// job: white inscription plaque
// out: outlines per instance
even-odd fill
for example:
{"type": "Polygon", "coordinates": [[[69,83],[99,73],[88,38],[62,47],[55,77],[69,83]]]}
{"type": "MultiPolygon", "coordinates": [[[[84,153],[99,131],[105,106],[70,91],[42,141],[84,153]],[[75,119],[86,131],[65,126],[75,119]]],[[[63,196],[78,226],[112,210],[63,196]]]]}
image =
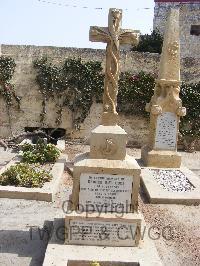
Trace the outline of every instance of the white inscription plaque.
{"type": "Polygon", "coordinates": [[[132,193],[132,188],[133,178],[132,176],[118,175],[98,174],[82,173],[80,177],[80,182],[79,205],[79,209],[84,207],[83,211],[112,212],[130,212],[131,199],[132,193]]]}
{"type": "Polygon", "coordinates": [[[176,148],[177,136],[177,116],[175,113],[169,112],[165,112],[158,116],[157,123],[156,133],[155,144],[155,148],[160,149],[169,150],[173,150],[176,148]]]}
{"type": "Polygon", "coordinates": [[[102,221],[92,220],[94,221],[86,220],[75,220],[71,219],[69,225],[68,241],[67,239],[68,244],[76,244],[93,245],[97,245],[102,246],[100,245],[111,246],[134,246],[136,241],[136,235],[137,223],[131,223],[115,221],[102,221]]]}

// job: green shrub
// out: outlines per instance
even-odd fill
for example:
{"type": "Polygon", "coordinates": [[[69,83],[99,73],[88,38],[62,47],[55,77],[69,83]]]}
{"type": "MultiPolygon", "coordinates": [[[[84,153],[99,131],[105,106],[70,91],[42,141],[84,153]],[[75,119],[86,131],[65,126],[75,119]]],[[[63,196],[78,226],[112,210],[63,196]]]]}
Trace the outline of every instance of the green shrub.
{"type": "Polygon", "coordinates": [[[142,72],[136,75],[132,75],[134,74],[127,72],[123,72],[125,73],[121,73],[119,83],[118,105],[118,111],[125,114],[129,115],[133,115],[142,116],[146,117],[148,114],[145,110],[145,105],[150,101],[151,97],[153,94],[155,84],[155,80],[151,73],[149,74],[142,72]]]}
{"type": "MultiPolygon", "coordinates": [[[[15,94],[14,86],[10,81],[12,78],[14,74],[16,65],[15,61],[11,57],[1,56],[0,57],[0,97],[1,95],[4,99],[8,108],[12,105],[13,100],[15,100],[16,101],[19,108],[20,108],[20,101],[22,99],[15,94]]],[[[8,115],[10,116],[9,112],[8,115]]]]}
{"type": "Polygon", "coordinates": [[[13,165],[2,174],[0,176],[0,185],[4,186],[11,185],[11,186],[24,187],[30,188],[35,187],[42,187],[44,183],[49,181],[53,178],[52,177],[48,172],[32,166],[28,164],[20,163],[19,164],[13,165]]]}
{"type": "Polygon", "coordinates": [[[151,34],[147,34],[143,35],[140,36],[139,44],[138,45],[133,47],[132,50],[133,51],[143,52],[158,53],[160,54],[162,52],[163,38],[159,31],[157,30],[153,30],[151,34]]]}
{"type": "Polygon", "coordinates": [[[33,151],[34,149],[34,145],[33,145],[29,143],[25,142],[21,147],[21,150],[24,152],[29,151],[33,151]]]}
{"type": "Polygon", "coordinates": [[[91,266],[101,266],[99,263],[94,261],[95,262],[91,262],[90,265],[91,266]]]}
{"type": "Polygon", "coordinates": [[[42,164],[47,163],[54,163],[58,158],[60,154],[60,151],[52,144],[47,144],[41,141],[38,141],[36,145],[29,144],[27,143],[23,144],[21,148],[22,148],[23,153],[22,154],[22,162],[31,163],[38,163],[42,164]]]}
{"type": "Polygon", "coordinates": [[[188,136],[192,139],[196,139],[200,137],[200,83],[194,84],[186,84],[186,83],[182,85],[181,90],[180,96],[182,100],[183,104],[183,106],[185,106],[187,110],[187,112],[186,116],[181,119],[181,124],[180,131],[183,136],[188,136]]]}

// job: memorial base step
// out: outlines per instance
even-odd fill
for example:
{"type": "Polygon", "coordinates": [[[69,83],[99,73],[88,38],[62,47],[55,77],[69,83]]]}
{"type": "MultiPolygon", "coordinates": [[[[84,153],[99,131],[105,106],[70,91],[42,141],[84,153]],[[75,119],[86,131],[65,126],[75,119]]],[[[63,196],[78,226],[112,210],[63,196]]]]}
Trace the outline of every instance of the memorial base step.
{"type": "Polygon", "coordinates": [[[141,157],[145,165],[149,167],[169,168],[179,168],[181,165],[181,155],[180,155],[175,151],[169,151],[155,150],[151,150],[147,147],[149,146],[144,146],[141,151],[141,157]]]}
{"type": "Polygon", "coordinates": [[[140,213],[88,213],[84,212],[80,214],[74,211],[65,217],[66,239],[65,243],[68,244],[98,246],[138,246],[140,240],[141,234],[141,229],[142,217],[140,213]]]}
{"type": "MultiPolygon", "coordinates": [[[[73,262],[77,266],[90,266],[91,262],[97,261],[101,266],[111,266],[109,265],[118,266],[161,266],[163,265],[160,259],[155,246],[154,241],[150,239],[146,230],[144,235],[138,247],[111,247],[99,246],[77,245],[64,245],[64,239],[62,239],[62,233],[60,232],[64,226],[64,218],[58,218],[54,220],[53,232],[52,236],[47,246],[43,266],[70,266],[74,266],[73,262]],[[82,264],[83,262],[88,264],[82,264]]],[[[145,224],[142,224],[142,232],[144,229],[145,224]]]]}

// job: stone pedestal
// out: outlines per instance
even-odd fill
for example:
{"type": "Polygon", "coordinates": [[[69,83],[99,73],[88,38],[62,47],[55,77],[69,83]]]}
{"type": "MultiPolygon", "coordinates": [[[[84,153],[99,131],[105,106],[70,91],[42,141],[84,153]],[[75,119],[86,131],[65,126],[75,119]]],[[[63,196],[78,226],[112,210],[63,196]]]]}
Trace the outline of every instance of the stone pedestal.
{"type": "Polygon", "coordinates": [[[127,134],[124,129],[117,125],[113,126],[109,126],[99,125],[91,132],[90,145],[90,158],[100,159],[104,159],[104,158],[108,159],[117,160],[124,160],[126,155],[127,134]]]}
{"type": "Polygon", "coordinates": [[[90,152],[82,154],[76,157],[73,170],[73,187],[70,210],[73,210],[73,213],[65,217],[65,227],[68,233],[66,236],[65,244],[84,245],[113,246],[129,247],[138,246],[140,237],[141,225],[142,218],[138,212],[138,199],[141,169],[134,158],[126,154],[127,133],[117,125],[111,126],[100,125],[91,132],[90,145],[90,152]]]}
{"type": "MultiPolygon", "coordinates": [[[[107,193],[101,189],[103,185],[104,189],[108,189],[107,194],[112,193],[114,197],[119,197],[121,189],[123,194],[120,199],[123,204],[122,208],[125,207],[127,202],[131,203],[130,204],[129,212],[133,211],[137,211],[138,207],[138,197],[140,181],[140,176],[141,170],[139,166],[133,157],[127,155],[124,160],[93,159],[89,158],[89,153],[85,153],[77,157],[74,165],[73,176],[74,183],[73,188],[72,196],[73,210],[77,210],[79,204],[85,205],[79,199],[81,194],[85,192],[85,195],[95,189],[101,194],[98,196],[101,202],[101,209],[107,203],[107,199],[103,198],[103,194],[107,193]],[[84,179],[86,180],[86,184],[88,184],[88,178],[91,182],[95,182],[95,177],[98,177],[96,183],[92,183],[96,186],[92,186],[85,188],[84,179]],[[125,191],[125,187],[127,181],[129,185],[129,191],[125,191]],[[81,183],[85,190],[82,190],[81,183]],[[106,188],[104,187],[108,184],[106,188]],[[108,187],[109,183],[111,185],[108,187]],[[128,200],[131,199],[131,202],[128,200]]],[[[97,204],[95,193],[94,194],[90,201],[86,202],[93,205],[97,204]]]]}
{"type": "Polygon", "coordinates": [[[73,170],[73,188],[71,200],[72,204],[70,208],[74,212],[70,215],[67,215],[65,219],[66,228],[68,233],[66,240],[66,244],[117,246],[137,246],[139,243],[141,223],[142,219],[138,211],[138,199],[141,169],[133,157],[126,155],[126,150],[127,134],[120,126],[108,126],[100,125],[92,131],[90,140],[91,148],[89,153],[82,154],[76,157],[73,170]],[[101,239],[106,235],[108,239],[101,239]],[[128,236],[123,239],[124,235],[128,236]],[[134,235],[134,239],[130,236],[134,235]]]}
{"type": "Polygon", "coordinates": [[[152,150],[146,145],[147,146],[143,146],[141,150],[141,156],[145,165],[146,165],[149,167],[168,168],[179,168],[181,165],[181,155],[179,155],[176,151],[160,150],[152,150]]]}

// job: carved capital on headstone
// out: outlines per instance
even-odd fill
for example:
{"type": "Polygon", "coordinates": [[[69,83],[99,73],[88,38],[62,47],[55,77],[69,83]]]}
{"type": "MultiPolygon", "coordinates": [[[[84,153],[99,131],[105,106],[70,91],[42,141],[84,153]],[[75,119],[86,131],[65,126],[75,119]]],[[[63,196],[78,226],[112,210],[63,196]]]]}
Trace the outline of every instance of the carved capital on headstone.
{"type": "Polygon", "coordinates": [[[146,103],[145,110],[146,112],[150,112],[151,110],[151,103],[146,103]]]}
{"type": "Polygon", "coordinates": [[[176,111],[177,116],[185,116],[186,114],[186,108],[184,107],[180,107],[177,109],[177,113],[176,111]]]}
{"type": "Polygon", "coordinates": [[[162,107],[158,105],[152,105],[151,108],[151,113],[154,115],[158,115],[162,114],[162,107]]]}

